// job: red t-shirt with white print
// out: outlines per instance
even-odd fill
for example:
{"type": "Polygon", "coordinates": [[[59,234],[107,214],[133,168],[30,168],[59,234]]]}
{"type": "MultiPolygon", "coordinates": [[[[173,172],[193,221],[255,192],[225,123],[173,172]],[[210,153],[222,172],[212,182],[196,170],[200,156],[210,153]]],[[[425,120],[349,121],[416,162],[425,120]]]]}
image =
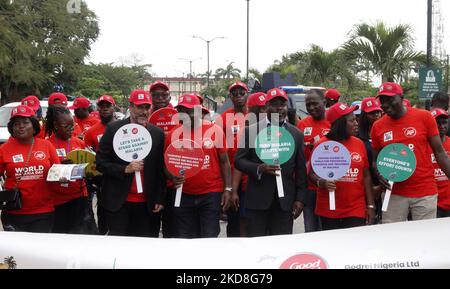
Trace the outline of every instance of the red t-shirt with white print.
{"type": "MultiPolygon", "coordinates": [[[[60,205],[75,199],[82,197],[87,197],[88,194],[85,181],[83,180],[77,180],[72,182],[67,183],[53,182],[49,182],[49,186],[52,191],[53,197],[54,205],[60,205]]],[[[74,150],[79,149],[85,149],[85,145],[83,141],[77,138],[72,137],[69,141],[58,139],[55,134],[52,134],[49,140],[54,146],[60,161],[66,160],[68,153],[74,150]]]]}
{"type": "Polygon", "coordinates": [[[57,155],[54,147],[49,141],[35,137],[32,151],[27,166],[25,167],[31,144],[22,144],[13,138],[10,139],[0,147],[0,172],[6,173],[6,181],[4,187],[7,189],[13,189],[16,185],[16,178],[18,178],[23,174],[19,183],[18,188],[22,195],[22,208],[18,210],[7,211],[11,214],[37,214],[53,212],[54,210],[51,191],[46,180],[48,171],[53,164],[59,163],[59,159],[57,155]]]}
{"type": "Polygon", "coordinates": [[[102,137],[107,126],[101,122],[99,122],[90,128],[85,134],[84,139],[86,146],[91,147],[92,147],[94,151],[98,151],[99,143],[102,137]]]}
{"type": "MultiPolygon", "coordinates": [[[[448,178],[439,166],[437,162],[433,152],[430,147],[429,153],[432,163],[433,163],[435,180],[438,188],[438,207],[445,211],[450,210],[450,182],[448,178]]],[[[443,144],[444,149],[450,157],[450,138],[446,135],[443,144]]]]}
{"type": "MultiPolygon", "coordinates": [[[[366,217],[366,197],[364,183],[364,170],[370,167],[369,166],[366,149],[364,143],[359,139],[355,137],[351,137],[347,140],[339,142],[348,149],[351,155],[351,165],[345,176],[337,181],[336,182],[335,198],[336,210],[332,212],[329,208],[329,192],[325,189],[318,189],[315,213],[320,216],[328,218],[347,218],[351,217],[364,218],[366,217]]],[[[324,137],[316,145],[330,140],[328,138],[324,137]]]]}
{"type": "Polygon", "coordinates": [[[436,123],[430,112],[424,110],[412,108],[407,108],[407,112],[404,116],[397,120],[385,115],[379,120],[374,123],[371,134],[373,148],[379,150],[393,143],[401,143],[409,147],[414,153],[416,157],[417,165],[416,169],[413,175],[406,181],[394,184],[392,193],[401,196],[411,198],[416,198],[433,195],[437,194],[437,187],[434,178],[434,170],[429,153],[430,149],[428,138],[440,135],[436,123]]]}
{"type": "Polygon", "coordinates": [[[202,120],[202,127],[197,129],[197,131],[201,129],[201,139],[196,139],[195,136],[200,134],[199,132],[192,131],[191,133],[192,137],[185,137],[184,134],[179,132],[183,130],[182,125],[175,128],[170,132],[166,139],[165,146],[166,150],[171,143],[172,137],[178,137],[175,139],[181,139],[185,138],[190,139],[202,145],[203,151],[205,156],[203,166],[200,172],[195,177],[187,178],[183,186],[183,193],[195,195],[204,194],[214,192],[222,192],[224,183],[222,178],[220,166],[219,155],[227,152],[223,130],[218,126],[208,121],[202,120]]]}

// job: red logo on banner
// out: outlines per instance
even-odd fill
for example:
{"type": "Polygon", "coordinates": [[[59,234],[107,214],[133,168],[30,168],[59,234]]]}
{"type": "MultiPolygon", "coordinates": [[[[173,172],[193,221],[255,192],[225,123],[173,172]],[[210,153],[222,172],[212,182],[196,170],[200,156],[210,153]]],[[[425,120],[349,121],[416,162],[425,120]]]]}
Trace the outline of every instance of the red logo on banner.
{"type": "Polygon", "coordinates": [[[328,269],[328,265],[324,259],[314,254],[308,253],[303,253],[291,257],[281,264],[280,269],[328,269]]]}

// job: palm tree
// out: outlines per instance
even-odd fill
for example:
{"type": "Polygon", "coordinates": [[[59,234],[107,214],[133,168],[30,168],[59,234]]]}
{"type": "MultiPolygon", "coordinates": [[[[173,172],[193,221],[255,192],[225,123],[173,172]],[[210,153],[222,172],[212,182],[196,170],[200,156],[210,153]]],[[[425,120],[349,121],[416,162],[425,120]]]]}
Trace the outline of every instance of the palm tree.
{"type": "Polygon", "coordinates": [[[232,66],[234,62],[230,62],[225,69],[223,68],[221,68],[217,69],[215,74],[217,78],[224,78],[228,79],[239,78],[240,76],[241,70],[232,66]]]}
{"type": "Polygon", "coordinates": [[[386,26],[383,22],[379,22],[372,26],[365,23],[357,25],[352,33],[349,41],[343,45],[344,54],[347,60],[354,60],[363,65],[370,68],[376,75],[380,75],[383,81],[399,81],[402,76],[406,75],[415,67],[417,63],[423,61],[422,53],[416,52],[413,47],[414,43],[412,36],[412,30],[409,25],[399,25],[392,28],[386,26]]]}

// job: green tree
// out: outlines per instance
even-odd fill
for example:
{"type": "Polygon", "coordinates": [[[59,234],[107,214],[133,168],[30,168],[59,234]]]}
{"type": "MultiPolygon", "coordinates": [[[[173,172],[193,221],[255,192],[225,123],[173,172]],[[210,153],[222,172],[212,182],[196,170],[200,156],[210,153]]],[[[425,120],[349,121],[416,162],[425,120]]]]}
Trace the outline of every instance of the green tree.
{"type": "Polygon", "coordinates": [[[236,69],[233,65],[234,62],[230,62],[227,66],[226,68],[221,68],[217,69],[215,73],[215,77],[218,78],[232,79],[239,78],[240,76],[241,70],[237,68],[236,69]]]}
{"type": "Polygon", "coordinates": [[[414,50],[414,41],[412,35],[412,30],[409,25],[400,25],[393,27],[387,27],[383,22],[379,22],[372,26],[365,23],[357,25],[351,33],[350,40],[342,46],[346,59],[355,61],[362,66],[371,71],[376,75],[381,76],[383,81],[400,81],[404,76],[409,74],[412,69],[416,67],[418,62],[423,62],[424,59],[422,54],[414,50]]]}
{"type": "Polygon", "coordinates": [[[17,100],[26,93],[31,93],[45,95],[51,93],[55,84],[63,84],[66,93],[72,91],[74,86],[80,78],[79,71],[83,65],[84,59],[89,53],[92,43],[97,39],[99,32],[98,24],[95,14],[89,10],[85,3],[81,2],[80,10],[70,14],[66,6],[68,1],[52,0],[18,0],[12,1],[0,0],[0,37],[1,41],[0,50],[0,87],[2,94],[2,101],[8,101],[17,100]]]}

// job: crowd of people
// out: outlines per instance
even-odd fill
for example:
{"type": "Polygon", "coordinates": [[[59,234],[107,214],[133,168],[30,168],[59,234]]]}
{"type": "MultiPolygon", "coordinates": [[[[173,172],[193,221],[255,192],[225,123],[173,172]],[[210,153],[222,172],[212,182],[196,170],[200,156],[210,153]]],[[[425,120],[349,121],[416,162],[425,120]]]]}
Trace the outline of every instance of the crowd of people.
{"type": "Polygon", "coordinates": [[[92,234],[145,237],[182,238],[214,238],[219,236],[221,215],[227,214],[227,237],[253,237],[271,235],[293,234],[293,221],[303,213],[305,232],[340,229],[376,224],[450,217],[450,177],[449,96],[443,92],[433,95],[431,111],[413,108],[404,97],[402,87],[395,83],[383,83],[376,96],[363,99],[360,106],[350,106],[340,101],[341,95],[337,89],[322,90],[316,89],[307,92],[305,102],[309,116],[303,119],[288,117],[288,95],[279,88],[250,94],[247,85],[238,81],[228,88],[233,106],[213,121],[198,92],[182,95],[174,108],[170,103],[170,89],[167,84],[157,81],[148,90],[134,90],[129,97],[129,117],[122,120],[115,119],[115,99],[105,94],[97,99],[97,113],[89,113],[90,99],[79,97],[67,108],[67,97],[61,93],[53,93],[49,98],[49,108],[44,118],[37,96],[28,96],[22,100],[22,104],[12,110],[8,128],[11,138],[0,147],[0,171],[4,177],[4,189],[19,189],[22,199],[21,209],[1,211],[3,230],[49,233],[92,234]],[[410,179],[392,185],[377,170],[377,156],[383,148],[394,143],[401,143],[413,150],[418,165],[410,179]],[[310,165],[314,148],[327,141],[339,142],[352,156],[347,174],[336,181],[321,179],[310,165]],[[171,174],[164,161],[164,152],[173,142],[188,139],[193,136],[202,149],[204,157],[200,171],[194,178],[171,174]],[[272,165],[262,162],[255,148],[256,133],[273,126],[285,129],[294,139],[292,156],[284,164],[272,165]],[[146,127],[152,139],[151,151],[144,160],[125,162],[116,153],[113,146],[114,135],[126,124],[138,124],[146,127]],[[96,168],[101,174],[74,181],[47,182],[47,174],[52,164],[70,164],[69,152],[88,148],[96,153],[96,168]],[[163,109],[186,116],[169,131],[150,123],[150,116],[163,109]],[[380,210],[386,189],[393,190],[387,211],[380,210]],[[336,209],[329,209],[329,191],[334,191],[336,209]],[[282,179],[283,195],[277,193],[277,176],[282,179]],[[176,192],[182,186],[181,202],[175,206],[176,192]],[[141,174],[143,193],[138,190],[136,174],[141,174]],[[97,198],[96,215],[93,209],[93,197],[97,198]]]}

